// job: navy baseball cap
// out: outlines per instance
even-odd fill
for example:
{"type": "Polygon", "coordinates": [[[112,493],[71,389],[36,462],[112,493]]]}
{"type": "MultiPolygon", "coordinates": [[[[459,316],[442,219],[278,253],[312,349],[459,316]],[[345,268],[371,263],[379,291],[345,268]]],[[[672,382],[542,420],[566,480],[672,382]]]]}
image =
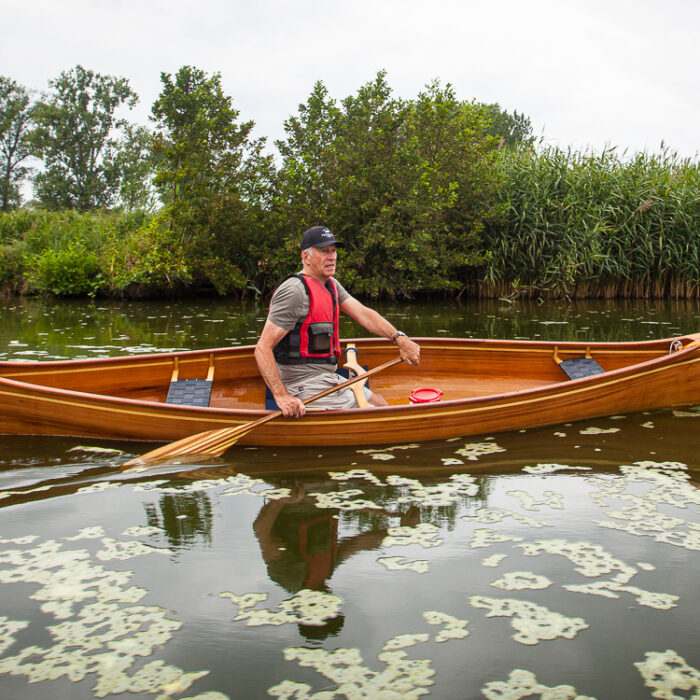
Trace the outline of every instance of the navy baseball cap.
{"type": "Polygon", "coordinates": [[[301,249],[302,251],[310,247],[322,248],[332,245],[339,247],[345,247],[344,243],[335,239],[335,237],[328,227],[321,226],[315,226],[304,232],[301,241],[301,249]]]}

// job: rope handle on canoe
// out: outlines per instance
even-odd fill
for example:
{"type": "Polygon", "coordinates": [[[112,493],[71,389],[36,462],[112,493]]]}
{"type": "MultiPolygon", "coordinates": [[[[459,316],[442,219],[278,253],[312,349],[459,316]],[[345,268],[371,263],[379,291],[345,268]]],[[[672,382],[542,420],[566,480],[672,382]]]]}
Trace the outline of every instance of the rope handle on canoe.
{"type": "Polygon", "coordinates": [[[700,341],[694,340],[685,345],[684,346],[680,340],[676,339],[676,340],[671,341],[669,349],[669,355],[679,351],[684,350],[690,347],[700,345],[700,341]]]}

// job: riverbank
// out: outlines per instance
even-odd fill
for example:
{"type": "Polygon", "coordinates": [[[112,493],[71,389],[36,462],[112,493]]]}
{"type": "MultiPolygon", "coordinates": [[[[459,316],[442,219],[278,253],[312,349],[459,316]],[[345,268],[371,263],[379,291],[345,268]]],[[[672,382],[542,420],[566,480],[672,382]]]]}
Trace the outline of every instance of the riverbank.
{"type": "MultiPolygon", "coordinates": [[[[425,296],[499,298],[597,298],[700,299],[700,164],[666,152],[623,157],[613,149],[599,154],[580,153],[553,148],[501,150],[487,177],[498,183],[487,206],[479,202],[481,221],[464,221],[468,207],[456,208],[443,233],[402,235],[400,221],[394,221],[392,238],[379,236],[377,220],[362,225],[342,220],[328,222],[338,237],[349,239],[348,251],[341,252],[339,276],[354,293],[377,299],[425,296]],[[426,274],[415,269],[416,249],[441,250],[433,259],[420,257],[426,274]],[[463,252],[460,233],[468,228],[479,236],[469,234],[469,250],[463,252]],[[439,267],[450,249],[459,260],[446,268],[439,267]]],[[[265,296],[298,264],[297,231],[290,220],[283,220],[274,202],[249,214],[247,232],[207,250],[188,244],[187,237],[173,235],[166,209],[155,213],[107,211],[74,212],[22,209],[0,216],[0,290],[7,295],[120,298],[176,298],[212,294],[251,297],[265,296]]]]}

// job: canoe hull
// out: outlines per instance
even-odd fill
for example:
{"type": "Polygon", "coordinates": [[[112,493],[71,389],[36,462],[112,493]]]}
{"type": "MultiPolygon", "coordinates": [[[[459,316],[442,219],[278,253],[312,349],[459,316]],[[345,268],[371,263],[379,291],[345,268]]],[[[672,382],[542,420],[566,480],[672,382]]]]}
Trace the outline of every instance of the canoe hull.
{"type": "MultiPolygon", "coordinates": [[[[695,335],[686,337],[682,351],[668,353],[669,341],[588,344],[442,339],[420,339],[423,359],[418,370],[402,365],[376,377],[375,390],[390,397],[390,406],[384,408],[310,412],[302,419],[274,419],[241,438],[240,444],[267,446],[350,446],[422,441],[526,429],[620,413],[700,404],[700,346],[695,335]],[[607,370],[604,374],[571,381],[566,379],[552,358],[557,353],[574,356],[589,350],[607,370]],[[437,403],[411,405],[407,402],[410,387],[428,385],[444,389],[447,400],[437,403]]],[[[243,425],[264,415],[262,389],[252,357],[252,347],[179,353],[181,366],[191,366],[191,375],[202,375],[209,355],[213,354],[220,384],[230,388],[214,392],[211,408],[170,405],[158,400],[139,398],[139,390],[150,396],[145,386],[167,384],[174,354],[51,363],[0,363],[0,433],[78,436],[135,440],[171,441],[206,430],[243,425]]],[[[373,367],[395,356],[396,349],[386,341],[357,339],[360,361],[373,367]]]]}

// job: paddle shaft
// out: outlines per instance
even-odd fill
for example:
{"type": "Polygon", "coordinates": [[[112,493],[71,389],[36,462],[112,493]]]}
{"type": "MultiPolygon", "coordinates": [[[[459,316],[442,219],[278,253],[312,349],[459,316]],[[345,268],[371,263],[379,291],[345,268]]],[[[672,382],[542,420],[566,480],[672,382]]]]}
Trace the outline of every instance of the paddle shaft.
{"type": "MultiPolygon", "coordinates": [[[[207,431],[178,440],[155,449],[141,456],[128,461],[121,466],[126,468],[157,460],[161,461],[166,458],[181,455],[198,455],[202,454],[217,456],[221,454],[239,439],[243,435],[261,425],[282,415],[282,411],[278,410],[270,413],[256,420],[238,427],[228,427],[207,431]]],[[[305,405],[329,395],[341,389],[352,385],[401,362],[401,357],[397,357],[364,373],[351,378],[302,401],[305,405]]]]}

